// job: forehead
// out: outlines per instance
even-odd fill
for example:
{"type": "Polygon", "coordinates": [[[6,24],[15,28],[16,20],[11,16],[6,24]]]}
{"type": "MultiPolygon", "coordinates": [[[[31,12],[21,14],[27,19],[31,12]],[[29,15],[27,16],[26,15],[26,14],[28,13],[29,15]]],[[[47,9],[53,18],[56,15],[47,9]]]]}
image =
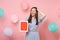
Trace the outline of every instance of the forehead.
{"type": "Polygon", "coordinates": [[[37,10],[34,8],[32,8],[32,10],[37,10]]]}

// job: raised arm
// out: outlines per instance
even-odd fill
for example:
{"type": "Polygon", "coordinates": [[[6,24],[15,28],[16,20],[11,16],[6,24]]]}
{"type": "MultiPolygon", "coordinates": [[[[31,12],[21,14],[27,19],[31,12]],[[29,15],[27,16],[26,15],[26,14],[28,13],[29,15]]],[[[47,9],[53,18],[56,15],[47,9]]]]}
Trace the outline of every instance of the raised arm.
{"type": "Polygon", "coordinates": [[[40,10],[40,18],[42,22],[45,18],[47,16],[42,12],[40,10]]]}

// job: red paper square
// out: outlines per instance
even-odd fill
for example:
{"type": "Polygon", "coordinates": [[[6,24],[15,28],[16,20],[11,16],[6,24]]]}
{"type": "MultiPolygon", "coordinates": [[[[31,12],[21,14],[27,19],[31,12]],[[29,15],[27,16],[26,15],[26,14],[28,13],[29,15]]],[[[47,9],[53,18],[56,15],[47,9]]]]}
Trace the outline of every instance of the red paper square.
{"type": "Polygon", "coordinates": [[[19,25],[20,23],[20,31],[23,32],[27,32],[28,30],[28,22],[26,21],[20,21],[19,25]]]}

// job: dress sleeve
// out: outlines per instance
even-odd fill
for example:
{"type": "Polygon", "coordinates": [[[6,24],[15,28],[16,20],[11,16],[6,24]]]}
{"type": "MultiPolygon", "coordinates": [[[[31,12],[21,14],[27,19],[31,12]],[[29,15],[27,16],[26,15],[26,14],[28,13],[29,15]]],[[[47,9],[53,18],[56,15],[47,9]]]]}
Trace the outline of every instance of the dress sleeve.
{"type": "Polygon", "coordinates": [[[42,22],[41,21],[41,19],[39,15],[38,17],[38,23],[42,22]]]}
{"type": "Polygon", "coordinates": [[[26,17],[25,20],[25,21],[29,21],[28,20],[29,17],[26,17]]]}
{"type": "MultiPolygon", "coordinates": [[[[28,20],[29,17],[26,17],[25,20],[25,21],[29,21],[28,20]]],[[[26,32],[26,34],[27,36],[29,32],[26,32]]],[[[28,22],[28,26],[29,27],[29,24],[28,22]]],[[[30,29],[28,28],[28,30],[30,29]]]]}

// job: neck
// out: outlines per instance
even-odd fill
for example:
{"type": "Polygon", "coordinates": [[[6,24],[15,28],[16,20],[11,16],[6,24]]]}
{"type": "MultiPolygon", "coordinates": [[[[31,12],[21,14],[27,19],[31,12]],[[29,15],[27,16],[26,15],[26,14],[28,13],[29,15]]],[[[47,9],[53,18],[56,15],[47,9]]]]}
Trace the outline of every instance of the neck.
{"type": "Polygon", "coordinates": [[[32,18],[35,18],[35,16],[32,16],[32,18]]]}

